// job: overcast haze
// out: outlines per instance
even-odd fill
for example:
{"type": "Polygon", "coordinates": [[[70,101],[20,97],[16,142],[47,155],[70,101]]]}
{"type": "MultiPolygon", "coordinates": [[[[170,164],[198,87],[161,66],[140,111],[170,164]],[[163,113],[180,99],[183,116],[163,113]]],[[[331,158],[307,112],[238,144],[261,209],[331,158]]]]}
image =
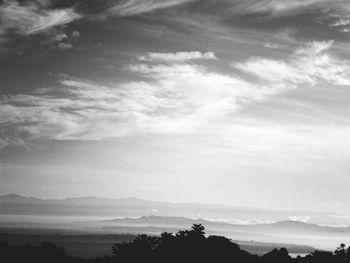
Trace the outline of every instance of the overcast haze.
{"type": "Polygon", "coordinates": [[[130,0],[121,1],[113,0],[0,0],[0,194],[14,193],[45,198],[57,198],[77,196],[128,197],[177,202],[220,203],[241,206],[337,212],[350,215],[350,137],[350,3],[344,0],[130,0]]]}

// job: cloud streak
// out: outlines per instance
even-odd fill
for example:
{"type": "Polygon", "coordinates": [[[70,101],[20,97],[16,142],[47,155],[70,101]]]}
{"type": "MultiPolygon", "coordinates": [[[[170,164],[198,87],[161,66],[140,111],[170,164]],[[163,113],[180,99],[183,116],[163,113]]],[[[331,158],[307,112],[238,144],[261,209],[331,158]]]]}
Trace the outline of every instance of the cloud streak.
{"type": "Polygon", "coordinates": [[[296,0],[292,1],[278,0],[264,0],[260,1],[254,0],[249,0],[247,1],[237,1],[239,2],[238,6],[242,9],[252,13],[269,12],[275,15],[279,15],[288,14],[292,12],[297,12],[301,10],[316,6],[321,5],[327,4],[328,0],[296,0]]]}
{"type": "Polygon", "coordinates": [[[336,85],[350,85],[350,68],[349,63],[332,56],[328,53],[335,43],[330,42],[312,42],[298,49],[285,60],[277,60],[262,58],[251,58],[245,61],[232,63],[233,69],[247,73],[247,79],[219,73],[199,63],[203,57],[215,58],[215,53],[172,53],[141,56],[137,62],[124,69],[144,79],[143,81],[131,81],[113,86],[64,76],[56,89],[29,94],[2,96],[0,100],[0,125],[2,140],[11,143],[17,138],[23,141],[38,138],[44,138],[58,140],[99,140],[118,137],[151,134],[182,134],[191,133],[236,112],[246,106],[294,88],[326,82],[336,85]]]}
{"type": "Polygon", "coordinates": [[[77,79],[67,78],[60,81],[61,88],[59,94],[49,91],[24,95],[3,96],[0,100],[1,127],[12,127],[21,138],[31,139],[36,138],[47,138],[57,140],[98,140],[106,138],[147,134],[189,133],[206,123],[221,117],[230,112],[234,112],[245,104],[265,97],[278,92],[279,86],[255,86],[250,83],[231,76],[223,75],[210,70],[204,66],[193,63],[189,64],[182,60],[176,60],[166,64],[158,62],[152,65],[146,64],[133,64],[126,68],[129,71],[147,78],[147,81],[134,81],[112,87],[77,79]]]}
{"type": "Polygon", "coordinates": [[[159,61],[182,62],[197,59],[202,59],[206,60],[217,59],[214,53],[213,52],[209,52],[203,53],[197,51],[193,51],[191,52],[186,52],[166,53],[149,53],[145,56],[141,56],[140,55],[139,60],[144,61],[159,61]]]}
{"type": "Polygon", "coordinates": [[[128,16],[137,15],[139,14],[151,12],[156,10],[168,8],[180,5],[190,1],[192,0],[166,0],[168,1],[160,0],[124,0],[126,1],[121,1],[117,4],[109,8],[105,13],[108,16],[128,16]]]}

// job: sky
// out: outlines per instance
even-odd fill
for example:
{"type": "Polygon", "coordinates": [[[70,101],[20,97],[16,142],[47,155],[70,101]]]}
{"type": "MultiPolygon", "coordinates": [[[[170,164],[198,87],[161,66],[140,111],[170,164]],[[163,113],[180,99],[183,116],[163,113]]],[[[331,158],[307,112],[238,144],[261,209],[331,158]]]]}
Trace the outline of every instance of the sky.
{"type": "Polygon", "coordinates": [[[45,198],[96,196],[114,198],[127,197],[176,202],[219,203],[237,206],[316,211],[332,211],[349,215],[350,167],[350,4],[347,0],[71,0],[0,0],[0,194],[14,193],[45,198]]]}

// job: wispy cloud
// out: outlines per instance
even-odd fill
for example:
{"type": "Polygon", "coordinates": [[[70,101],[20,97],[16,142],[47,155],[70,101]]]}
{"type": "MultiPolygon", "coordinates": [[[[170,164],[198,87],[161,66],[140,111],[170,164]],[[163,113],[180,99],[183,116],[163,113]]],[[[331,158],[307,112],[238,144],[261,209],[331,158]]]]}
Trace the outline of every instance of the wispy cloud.
{"type": "Polygon", "coordinates": [[[300,9],[305,8],[318,4],[326,3],[328,1],[324,0],[297,0],[293,1],[275,0],[267,0],[263,1],[256,1],[256,2],[252,9],[254,10],[254,9],[258,11],[267,11],[267,10],[271,11],[276,14],[278,14],[296,11],[300,9]]]}
{"type": "Polygon", "coordinates": [[[350,20],[348,19],[344,19],[340,18],[340,19],[330,24],[331,27],[335,27],[344,26],[350,25],[350,20]]]}
{"type": "MultiPolygon", "coordinates": [[[[232,3],[232,5],[236,6],[236,11],[243,11],[247,13],[270,13],[274,15],[288,15],[292,13],[299,12],[313,8],[326,8],[329,4],[330,0],[296,0],[292,1],[278,0],[246,0],[242,1],[226,1],[232,3]]],[[[342,0],[336,0],[332,2],[342,3],[342,0]]]]}
{"type": "Polygon", "coordinates": [[[198,51],[193,51],[191,52],[186,52],[166,53],[148,53],[147,55],[139,57],[139,60],[146,61],[167,61],[174,62],[176,61],[180,62],[197,59],[203,59],[208,60],[213,59],[217,59],[214,53],[210,52],[202,53],[198,51]]]}
{"type": "Polygon", "coordinates": [[[280,46],[276,44],[268,42],[266,43],[264,43],[263,46],[267,48],[273,49],[277,49],[281,47],[280,46]]]}
{"type": "Polygon", "coordinates": [[[168,1],[160,0],[128,0],[124,1],[121,1],[107,10],[105,14],[108,16],[129,16],[150,12],[155,10],[167,8],[175,6],[191,1],[192,0],[166,0],[168,1]]]}
{"type": "Polygon", "coordinates": [[[206,122],[219,118],[230,112],[234,112],[243,105],[278,92],[279,86],[258,86],[234,77],[217,73],[201,65],[176,60],[171,63],[135,64],[128,66],[127,70],[145,77],[148,81],[135,81],[113,86],[106,86],[88,81],[71,78],[65,78],[60,81],[61,88],[58,94],[48,90],[28,95],[21,95],[3,96],[0,100],[1,127],[12,127],[21,138],[48,138],[58,140],[99,140],[104,138],[156,133],[187,133],[195,130],[206,122]]]}
{"type": "Polygon", "coordinates": [[[304,87],[303,84],[313,85],[323,81],[336,85],[350,85],[350,66],[347,62],[332,56],[329,52],[334,43],[330,42],[312,42],[298,49],[285,60],[277,60],[262,58],[251,58],[245,61],[232,63],[233,68],[255,77],[243,79],[235,76],[222,74],[201,64],[202,60],[188,60],[192,58],[200,58],[207,54],[214,59],[215,53],[178,53],[141,57],[137,62],[126,67],[125,70],[142,77],[145,81],[130,81],[123,84],[109,85],[64,76],[59,82],[60,89],[50,90],[50,89],[27,95],[16,95],[4,96],[0,98],[1,129],[9,129],[15,132],[19,139],[44,138],[59,140],[99,140],[108,138],[148,134],[173,134],[190,133],[239,110],[249,104],[269,98],[273,95],[299,87],[304,87]]]}
{"type": "Polygon", "coordinates": [[[80,15],[75,12],[73,8],[53,9],[48,8],[40,2],[33,1],[22,4],[14,0],[6,0],[0,7],[0,15],[3,23],[0,26],[0,34],[4,34],[8,31],[13,31],[21,35],[29,35],[47,31],[58,26],[67,24],[81,17],[80,15]]]}
{"type": "Polygon", "coordinates": [[[316,41],[307,43],[305,46],[298,49],[297,49],[295,53],[298,54],[310,56],[319,55],[319,54],[332,48],[334,44],[334,41],[332,40],[328,41],[324,41],[318,42],[316,41]]]}
{"type": "Polygon", "coordinates": [[[304,47],[299,49],[287,60],[277,60],[261,58],[252,58],[242,63],[234,63],[233,67],[257,77],[261,80],[274,83],[293,84],[307,84],[314,85],[320,80],[326,81],[335,85],[350,85],[350,66],[348,62],[339,59],[326,52],[328,50],[333,46],[334,41],[329,41],[327,42],[311,42],[304,47]]]}
{"type": "Polygon", "coordinates": [[[59,43],[57,47],[62,50],[72,49],[71,48],[73,47],[72,44],[68,43],[60,42],[62,43],[59,43]]]}
{"type": "MultiPolygon", "coordinates": [[[[350,32],[350,19],[346,18],[338,18],[338,20],[334,21],[335,22],[329,24],[330,27],[333,27],[337,29],[341,32],[346,33],[350,32]]],[[[349,14],[346,13],[346,17],[348,17],[349,14]]],[[[349,12],[350,14],[350,11],[349,12]]]]}
{"type": "Polygon", "coordinates": [[[291,216],[290,215],[289,220],[294,221],[300,222],[307,223],[310,221],[311,217],[309,216],[291,216]]]}

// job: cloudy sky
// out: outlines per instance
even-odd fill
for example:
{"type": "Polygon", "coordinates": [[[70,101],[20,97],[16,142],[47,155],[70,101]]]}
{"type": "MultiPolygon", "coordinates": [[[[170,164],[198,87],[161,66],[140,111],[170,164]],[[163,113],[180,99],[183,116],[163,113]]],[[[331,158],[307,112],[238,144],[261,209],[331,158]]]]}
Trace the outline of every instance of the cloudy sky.
{"type": "Polygon", "coordinates": [[[347,0],[56,0],[0,0],[0,194],[15,193],[46,198],[55,198],[90,195],[115,198],[132,196],[146,199],[179,202],[222,203],[230,205],[349,213],[350,166],[350,5],[347,0]]]}

